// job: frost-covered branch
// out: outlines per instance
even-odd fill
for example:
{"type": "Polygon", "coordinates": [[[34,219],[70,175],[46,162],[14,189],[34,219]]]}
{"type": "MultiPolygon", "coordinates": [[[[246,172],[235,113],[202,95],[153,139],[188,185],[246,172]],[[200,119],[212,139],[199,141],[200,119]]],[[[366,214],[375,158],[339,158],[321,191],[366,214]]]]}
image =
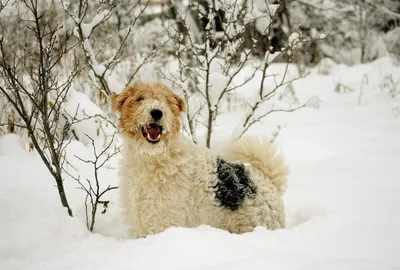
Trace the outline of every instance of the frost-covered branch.
{"type": "MultiPolygon", "coordinates": [[[[98,28],[107,23],[115,12],[118,7],[118,2],[111,1],[104,7],[100,7],[96,15],[90,19],[88,23],[84,23],[84,20],[88,20],[88,16],[89,2],[86,0],[79,0],[79,7],[77,11],[72,11],[67,3],[63,1],[63,5],[64,9],[74,22],[75,24],[74,34],[78,39],[84,54],[87,63],[90,68],[89,76],[96,83],[98,88],[105,96],[109,96],[114,89],[112,88],[113,84],[110,80],[110,76],[114,67],[119,61],[128,40],[132,33],[133,33],[134,27],[147,8],[148,2],[144,5],[138,4],[133,4],[135,7],[134,12],[128,15],[132,18],[131,19],[128,25],[122,29],[118,29],[117,32],[113,33],[110,38],[106,39],[104,44],[108,43],[115,35],[121,37],[120,42],[114,53],[105,61],[102,62],[98,60],[103,57],[98,53],[102,50],[101,47],[96,54],[95,51],[96,49],[95,44],[96,39],[92,38],[96,28],[98,28]]],[[[142,63],[133,73],[131,77],[128,81],[129,83],[143,65],[142,63]]],[[[157,51],[146,57],[144,62],[147,62],[157,51]]]]}

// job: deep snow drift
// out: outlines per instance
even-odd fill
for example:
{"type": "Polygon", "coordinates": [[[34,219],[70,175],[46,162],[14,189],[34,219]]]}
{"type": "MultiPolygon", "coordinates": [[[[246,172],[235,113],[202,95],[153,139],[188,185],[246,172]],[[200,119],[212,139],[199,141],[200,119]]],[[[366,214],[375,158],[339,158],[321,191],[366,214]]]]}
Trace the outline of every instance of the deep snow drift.
{"type": "MultiPolygon", "coordinates": [[[[76,188],[78,184],[69,178],[65,182],[68,197],[75,216],[71,219],[61,206],[52,179],[37,156],[27,151],[23,141],[14,134],[0,137],[0,269],[219,269],[330,269],[400,269],[400,231],[400,133],[399,98],[393,98],[381,87],[384,77],[391,74],[394,81],[400,80],[400,68],[394,65],[392,59],[384,58],[369,64],[350,67],[332,65],[328,74],[320,74],[321,67],[317,68],[306,78],[295,82],[293,86],[299,99],[303,101],[315,94],[320,99],[319,108],[307,108],[289,114],[279,113],[272,115],[250,130],[251,134],[268,135],[280,124],[281,130],[276,141],[284,153],[291,170],[285,201],[287,214],[287,229],[271,231],[258,227],[254,232],[242,235],[232,235],[227,232],[204,226],[195,229],[171,228],[160,234],[137,240],[126,239],[118,205],[118,192],[110,192],[108,198],[112,201],[106,214],[99,214],[94,235],[88,233],[85,227],[83,202],[84,194],[76,188]],[[335,89],[338,82],[355,91],[346,93],[336,93],[335,89]],[[362,92],[360,105],[359,100],[361,87],[362,92]]],[[[79,142],[73,142],[68,148],[68,160],[75,173],[91,178],[91,169],[75,159],[74,154],[89,158],[91,150],[79,142]]],[[[237,110],[223,114],[217,123],[215,145],[230,136],[243,112],[237,110]]],[[[118,185],[116,157],[101,173],[102,185],[118,185]]]]}

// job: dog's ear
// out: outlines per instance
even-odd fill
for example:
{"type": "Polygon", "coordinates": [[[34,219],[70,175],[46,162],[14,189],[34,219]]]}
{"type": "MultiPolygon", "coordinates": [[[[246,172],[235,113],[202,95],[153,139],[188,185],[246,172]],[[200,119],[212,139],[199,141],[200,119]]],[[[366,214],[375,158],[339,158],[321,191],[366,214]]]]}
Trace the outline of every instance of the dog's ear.
{"type": "Polygon", "coordinates": [[[176,103],[181,113],[182,112],[185,110],[185,100],[179,96],[178,95],[174,95],[174,99],[176,100],[176,103]]]}
{"type": "Polygon", "coordinates": [[[113,92],[110,98],[111,102],[112,110],[115,114],[116,113],[120,112],[125,102],[129,96],[130,94],[130,92],[125,90],[120,94],[115,94],[117,93],[113,92]]]}

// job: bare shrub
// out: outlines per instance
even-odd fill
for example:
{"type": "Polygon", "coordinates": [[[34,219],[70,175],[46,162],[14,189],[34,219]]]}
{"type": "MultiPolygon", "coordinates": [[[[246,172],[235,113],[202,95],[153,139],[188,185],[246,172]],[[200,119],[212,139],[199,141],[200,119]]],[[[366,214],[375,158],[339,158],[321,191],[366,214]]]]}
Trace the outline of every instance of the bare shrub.
{"type": "Polygon", "coordinates": [[[59,125],[63,118],[61,106],[67,99],[71,84],[79,70],[77,61],[67,75],[58,71],[56,66],[64,56],[70,53],[73,47],[69,47],[61,41],[62,37],[67,36],[64,29],[58,24],[51,22],[48,11],[39,10],[37,1],[20,0],[20,2],[26,10],[29,17],[19,19],[19,23],[23,25],[26,41],[25,43],[8,43],[8,36],[16,33],[8,33],[0,39],[0,78],[0,92],[11,106],[16,115],[8,114],[8,123],[1,124],[8,126],[10,133],[17,126],[26,131],[35,149],[55,181],[62,205],[67,208],[68,214],[72,217],[72,212],[65,193],[62,174],[63,158],[63,153],[68,142],[70,123],[59,125]],[[15,119],[17,114],[19,119],[15,119]]]}

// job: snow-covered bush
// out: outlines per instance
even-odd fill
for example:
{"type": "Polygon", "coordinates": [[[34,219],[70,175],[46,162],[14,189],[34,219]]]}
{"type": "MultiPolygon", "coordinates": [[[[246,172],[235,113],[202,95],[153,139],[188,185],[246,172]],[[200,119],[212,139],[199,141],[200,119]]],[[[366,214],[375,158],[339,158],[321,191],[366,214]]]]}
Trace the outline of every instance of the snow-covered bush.
{"type": "Polygon", "coordinates": [[[249,28],[255,27],[265,35],[270,32],[276,16],[277,5],[264,5],[262,10],[256,1],[223,0],[214,2],[207,5],[194,2],[187,6],[179,6],[178,21],[181,28],[177,30],[172,24],[167,31],[174,42],[178,67],[172,68],[175,72],[164,73],[165,80],[170,82],[173,88],[179,89],[185,96],[187,107],[186,130],[195,142],[200,142],[196,136],[196,130],[198,126],[206,126],[204,144],[210,148],[214,126],[220,113],[227,109],[228,98],[231,99],[239,89],[252,89],[258,93],[252,96],[253,100],[247,100],[245,106],[247,112],[243,119],[243,124],[236,129],[235,136],[240,137],[253,125],[269,114],[276,111],[292,111],[305,105],[285,106],[265,105],[270,101],[291,81],[299,77],[288,77],[289,63],[293,58],[296,47],[300,45],[302,40],[298,33],[292,33],[279,52],[271,53],[272,49],[266,51],[260,60],[254,53],[258,41],[253,38],[250,43],[246,36],[249,28]],[[283,69],[277,74],[271,73],[268,68],[279,59],[288,59],[283,69]],[[204,26],[200,35],[192,35],[190,31],[194,20],[201,20],[204,26]],[[197,13],[197,17],[188,15],[197,13]]]}
{"type": "Polygon", "coordinates": [[[98,4],[94,4],[90,1],[80,0],[76,4],[62,1],[64,9],[73,23],[73,33],[79,44],[88,70],[87,74],[98,97],[96,104],[100,105],[103,110],[110,112],[107,98],[113,92],[120,92],[126,86],[132,83],[138,77],[140,69],[153,60],[157,54],[157,59],[165,59],[165,53],[161,54],[162,50],[169,39],[162,39],[165,35],[160,36],[160,30],[164,29],[162,21],[156,17],[148,8],[149,2],[145,3],[138,1],[102,1],[98,4]],[[120,64],[122,68],[115,68],[120,64]]]}
{"type": "Polygon", "coordinates": [[[319,1],[310,0],[290,1],[288,8],[288,15],[290,18],[290,24],[301,32],[304,37],[312,38],[329,33],[328,37],[319,43],[308,43],[313,47],[305,46],[302,50],[303,63],[317,63],[321,57],[329,57],[340,63],[353,64],[367,62],[387,55],[387,50],[392,51],[387,47],[392,47],[391,40],[384,37],[384,34],[394,29],[400,25],[400,2],[395,0],[353,0],[355,1],[341,0],[336,1],[330,0],[323,0],[319,1]]]}

